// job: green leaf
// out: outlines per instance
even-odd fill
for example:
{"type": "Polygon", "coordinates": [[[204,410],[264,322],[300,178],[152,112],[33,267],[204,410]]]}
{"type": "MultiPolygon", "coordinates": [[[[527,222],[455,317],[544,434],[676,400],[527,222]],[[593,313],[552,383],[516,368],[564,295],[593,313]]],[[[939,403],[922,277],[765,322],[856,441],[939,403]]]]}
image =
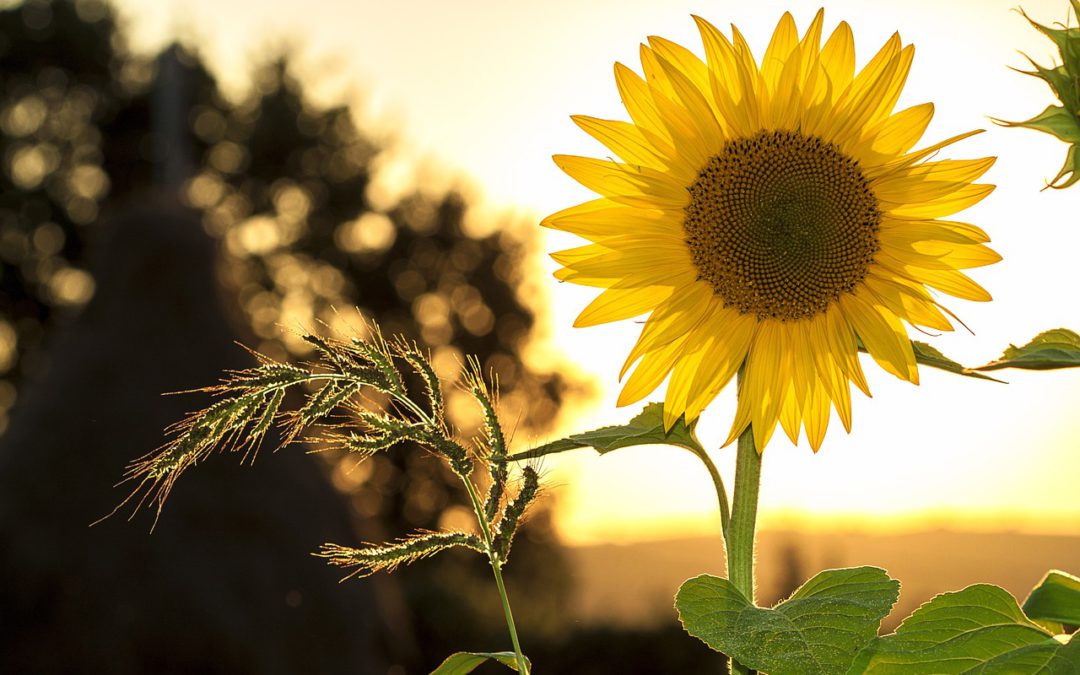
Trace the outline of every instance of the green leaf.
{"type": "Polygon", "coordinates": [[[703,448],[694,436],[692,426],[686,425],[684,418],[680,417],[669,431],[664,429],[663,403],[650,403],[636,416],[624,425],[611,426],[576,434],[510,456],[509,461],[525,460],[584,447],[592,447],[602,454],[621,448],[640,445],[661,444],[673,445],[686,448],[696,452],[704,452],[703,448]]]}
{"type": "Polygon", "coordinates": [[[1060,328],[1042,332],[1021,348],[1011,344],[999,359],[977,368],[976,370],[993,370],[1007,368],[1016,368],[1036,370],[1056,369],[1080,366],[1080,335],[1068,329],[1060,328]]]}
{"type": "MultiPolygon", "coordinates": [[[[492,653],[470,652],[458,652],[445,659],[430,675],[464,675],[471,672],[487,661],[492,660],[496,661],[515,671],[518,670],[514,652],[498,652],[492,653]]],[[[531,672],[531,665],[526,657],[526,666],[531,672]]]]}
{"type": "Polygon", "coordinates": [[[1080,626],[1080,578],[1061,571],[1051,570],[1028,597],[1023,606],[1024,614],[1033,619],[1044,620],[1076,626],[1080,626]]]}
{"type": "Polygon", "coordinates": [[[887,615],[899,595],[899,582],[889,578],[885,571],[874,566],[824,571],[812,578],[789,598],[772,609],[754,607],[728,579],[704,575],[687,580],[677,592],[675,606],[688,633],[746,666],[775,675],[831,675],[844,672],[858,652],[875,637],[881,620],[887,615]]]}
{"type": "Polygon", "coordinates": [[[970,369],[946,357],[936,348],[928,344],[917,341],[912,341],[912,346],[917,363],[961,375],[998,382],[1002,381],[970,369]]]}
{"type": "Polygon", "coordinates": [[[999,587],[984,584],[972,586],[961,591],[942,594],[925,604],[904,621],[894,634],[874,639],[858,656],[847,674],[879,675],[921,673],[1000,675],[1015,673],[1046,675],[1076,675],[1080,670],[1080,640],[1073,640],[1066,646],[1026,617],[1013,597],[999,587]]]}
{"type": "MultiPolygon", "coordinates": [[[[914,356],[917,363],[960,375],[1003,383],[1001,380],[976,372],[972,369],[948,358],[936,348],[926,343],[915,341],[911,341],[914,356]]],[[[860,352],[869,353],[861,339],[857,338],[857,347],[860,352]]]]}

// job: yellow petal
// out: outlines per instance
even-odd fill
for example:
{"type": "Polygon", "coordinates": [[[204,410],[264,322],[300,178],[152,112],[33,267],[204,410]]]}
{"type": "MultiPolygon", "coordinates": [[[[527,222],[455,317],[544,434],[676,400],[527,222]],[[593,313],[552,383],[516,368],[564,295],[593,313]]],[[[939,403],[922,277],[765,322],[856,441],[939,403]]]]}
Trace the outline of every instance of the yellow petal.
{"type": "MultiPolygon", "coordinates": [[[[984,266],[998,262],[1002,259],[999,253],[984,245],[968,245],[947,243],[935,241],[920,241],[911,243],[912,249],[926,260],[931,260],[936,262],[935,268],[942,268],[965,269],[984,266]]],[[[919,266],[927,267],[926,263],[919,266]]]]}
{"type": "Polygon", "coordinates": [[[659,211],[630,207],[602,198],[574,206],[550,215],[540,222],[542,226],[552,229],[569,232],[593,241],[601,240],[615,235],[624,233],[665,238],[685,236],[682,224],[684,217],[681,211],[659,211]]]}
{"type": "Polygon", "coordinates": [[[665,173],[644,167],[636,167],[607,160],[565,155],[554,155],[553,160],[564,172],[584,186],[615,201],[632,206],[677,209],[682,208],[689,203],[689,192],[665,173]]]}
{"type": "Polygon", "coordinates": [[[918,384],[918,373],[911,343],[903,326],[896,316],[872,297],[863,298],[855,294],[844,294],[839,303],[844,315],[851,324],[869,353],[882,368],[902,379],[918,384]]]}
{"type": "Polygon", "coordinates": [[[779,419],[781,426],[792,443],[797,446],[800,429],[802,422],[802,408],[797,402],[793,389],[789,387],[780,410],[779,419]]]}
{"type": "Polygon", "coordinates": [[[840,22],[823,47],[821,53],[821,62],[830,80],[834,102],[847,88],[853,80],[855,68],[855,56],[854,39],[849,25],[845,22],[840,22]]]}
{"type": "Polygon", "coordinates": [[[785,12],[776,27],[761,63],[761,69],[763,80],[771,92],[775,92],[785,65],[798,43],[798,34],[796,24],[790,12],[785,12]]]}
{"type": "Polygon", "coordinates": [[[973,130],[949,138],[915,152],[910,153],[890,162],[876,166],[864,167],[864,175],[871,180],[895,171],[911,166],[928,158],[947,146],[983,132],[983,130],[973,130]]]}
{"type": "Polygon", "coordinates": [[[632,318],[651,311],[670,296],[673,288],[661,286],[648,286],[640,288],[609,288],[592,301],[581,313],[574,322],[574,327],[585,327],[632,318]]]}
{"type": "Polygon", "coordinates": [[[951,221],[931,220],[895,219],[883,217],[879,225],[879,239],[888,245],[911,246],[915,243],[928,241],[970,245],[989,242],[991,238],[980,228],[973,225],[951,221]]]}
{"type": "Polygon", "coordinates": [[[923,135],[933,116],[934,108],[933,103],[924,103],[906,109],[892,115],[869,129],[852,155],[862,163],[874,165],[889,161],[909,151],[923,135]]]}
{"type": "Polygon", "coordinates": [[[629,68],[620,63],[616,63],[614,68],[616,81],[622,102],[636,125],[653,133],[662,138],[670,144],[672,140],[670,133],[654,103],[650,89],[647,83],[629,68]]]}
{"type": "Polygon", "coordinates": [[[787,366],[790,360],[785,340],[786,326],[780,322],[768,320],[759,323],[757,336],[749,351],[745,371],[746,389],[745,394],[751,402],[751,426],[758,451],[763,451],[775,428],[788,389],[787,366]]]}
{"type": "Polygon", "coordinates": [[[858,356],[858,350],[855,333],[852,325],[845,317],[840,307],[839,303],[835,303],[826,311],[824,323],[826,336],[832,354],[844,373],[845,377],[855,383],[866,395],[870,396],[869,388],[864,376],[858,356]]]}
{"type": "Polygon", "coordinates": [[[868,275],[863,282],[875,299],[899,317],[907,321],[911,324],[942,331],[953,331],[952,324],[936,307],[934,302],[924,293],[919,293],[916,289],[895,278],[883,279],[873,275],[868,275]]]}
{"type": "Polygon", "coordinates": [[[707,283],[695,281],[682,287],[656,309],[646,322],[638,339],[628,356],[620,373],[620,379],[627,372],[633,363],[647,353],[657,350],[693,330],[704,320],[714,312],[719,311],[720,303],[707,283]]]}
{"type": "Polygon", "coordinates": [[[702,368],[702,364],[708,353],[707,347],[711,338],[706,325],[710,322],[705,322],[690,334],[682,349],[682,353],[672,372],[664,402],[663,413],[665,430],[669,430],[674,424],[687,410],[691,387],[695,374],[702,368]]]}
{"type": "Polygon", "coordinates": [[[965,209],[979,202],[993,191],[995,186],[983,184],[969,184],[950,192],[944,196],[911,203],[895,204],[881,199],[881,205],[886,214],[896,218],[929,219],[950,215],[965,209]]]}
{"type": "Polygon", "coordinates": [[[808,66],[811,61],[811,55],[813,61],[817,61],[820,56],[820,42],[822,34],[824,15],[824,8],[819,8],[815,16],[800,42],[800,49],[804,62],[804,66],[808,66]]]}
{"type": "Polygon", "coordinates": [[[810,339],[820,381],[834,405],[846,430],[851,432],[851,403],[849,381],[842,365],[845,361],[852,360],[858,363],[853,344],[850,352],[834,352],[835,347],[828,337],[828,314],[820,314],[810,320],[810,339]]]}
{"type": "Polygon", "coordinates": [[[659,63],[665,72],[678,99],[686,109],[694,129],[696,141],[703,144],[703,152],[706,157],[714,155],[720,151],[724,141],[724,132],[703,92],[685,75],[675,66],[662,57],[658,57],[659,63]]]}
{"type": "Polygon", "coordinates": [[[962,272],[955,270],[927,269],[899,263],[893,259],[882,257],[880,263],[895,272],[920,283],[928,285],[951,296],[973,301],[989,301],[993,298],[988,292],[962,272]]]}
{"type": "Polygon", "coordinates": [[[807,438],[814,453],[819,450],[823,442],[827,429],[830,417],[829,400],[822,383],[815,379],[804,408],[803,417],[807,438]]]}
{"type": "Polygon", "coordinates": [[[737,75],[743,94],[740,104],[741,110],[747,121],[749,128],[754,130],[761,129],[762,109],[766,103],[765,99],[767,93],[751,50],[742,35],[734,25],[732,25],[733,46],[736,58],[737,70],[737,75]]]}
{"type": "Polygon", "coordinates": [[[703,364],[693,378],[688,396],[687,417],[690,420],[696,419],[705,408],[730,381],[744,362],[758,324],[757,319],[749,315],[743,315],[732,309],[725,309],[716,313],[701,329],[710,334],[711,339],[705,348],[707,352],[703,360],[703,364]]]}
{"type": "Polygon", "coordinates": [[[971,160],[945,160],[915,165],[880,177],[872,182],[872,188],[880,200],[888,203],[900,205],[939,200],[965,187],[983,175],[996,161],[995,156],[971,160]]]}
{"type": "Polygon", "coordinates": [[[700,92],[709,92],[710,86],[708,67],[693,52],[678,44],[660,37],[650,36],[648,40],[651,47],[658,56],[672,64],[693,83],[700,92]]]}
{"type": "Polygon", "coordinates": [[[600,119],[582,115],[574,115],[570,117],[581,129],[600,142],[629,164],[661,169],[667,166],[666,157],[673,155],[675,151],[655,134],[647,133],[635,125],[627,122],[600,119]]]}
{"type": "Polygon", "coordinates": [[[590,275],[609,275],[613,277],[626,276],[643,269],[659,268],[666,273],[677,267],[692,268],[692,263],[685,248],[677,245],[670,248],[647,244],[630,248],[612,250],[596,244],[554,253],[550,256],[565,267],[590,275]]]}
{"type": "Polygon", "coordinates": [[[894,35],[877,56],[860,73],[836,105],[833,116],[834,121],[828,138],[850,151],[850,145],[857,145],[856,141],[863,136],[867,128],[877,122],[892,110],[907,75],[913,55],[913,49],[910,45],[900,50],[898,35],[894,35]],[[884,54],[889,56],[880,61],[884,54]]]}
{"type": "Polygon", "coordinates": [[[741,103],[746,95],[741,84],[739,61],[732,45],[721,32],[704,19],[695,16],[706,54],[709,67],[710,85],[713,97],[713,101],[731,134],[736,137],[750,135],[756,128],[741,103]]]}
{"type": "MultiPolygon", "coordinates": [[[[695,175],[713,153],[718,152],[719,146],[715,134],[702,135],[695,121],[693,111],[687,109],[679,97],[679,88],[665,70],[658,55],[647,46],[641,45],[639,50],[651,98],[660,118],[672,140],[674,147],[678,148],[678,157],[695,175]]],[[[678,73],[678,77],[683,81],[687,80],[685,75],[678,73]]],[[[692,84],[682,90],[694,88],[692,84]]]]}
{"type": "Polygon", "coordinates": [[[684,335],[672,343],[656,351],[650,352],[645,355],[637,366],[620,393],[616,404],[620,407],[639,401],[656,389],[663,381],[667,377],[681,353],[681,349],[688,336],[684,335]]]}

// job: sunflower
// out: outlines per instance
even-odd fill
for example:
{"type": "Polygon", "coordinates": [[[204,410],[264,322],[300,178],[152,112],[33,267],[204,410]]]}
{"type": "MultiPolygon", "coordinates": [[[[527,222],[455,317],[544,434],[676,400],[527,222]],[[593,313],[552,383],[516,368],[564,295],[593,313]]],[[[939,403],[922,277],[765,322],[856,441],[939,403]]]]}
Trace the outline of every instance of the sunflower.
{"type": "Polygon", "coordinates": [[[668,428],[682,416],[692,423],[741,368],[738,405],[728,443],[751,425],[758,450],[765,448],[778,422],[795,444],[803,428],[814,451],[820,447],[834,407],[847,431],[851,429],[851,382],[870,396],[857,353],[861,346],[887,372],[917,385],[919,371],[904,323],[937,331],[952,330],[951,315],[929,289],[967,300],[988,301],[991,295],[959,270],[998,262],[984,231],[974,225],[942,219],[982,200],[994,186],[974,183],[996,158],[930,161],[941,148],[979,132],[973,131],[912,152],[934,114],[930,102],[894,112],[915,53],[896,33],[856,75],[852,31],[842,22],[821,46],[823,14],[820,10],[801,39],[791,14],[782,16],[759,66],[741,33],[733,25],[731,39],[697,16],[706,61],[676,43],[653,36],[640,48],[644,77],[617,63],[614,77],[632,122],[573,116],[574,122],[623,161],[556,155],[557,166],[601,197],[545,217],[543,226],[576,234],[593,243],[554,254],[557,279],[605,289],[575,320],[579,327],[649,315],[619,377],[633,369],[620,394],[619,406],[639,401],[669,378],[663,413],[668,428]]]}

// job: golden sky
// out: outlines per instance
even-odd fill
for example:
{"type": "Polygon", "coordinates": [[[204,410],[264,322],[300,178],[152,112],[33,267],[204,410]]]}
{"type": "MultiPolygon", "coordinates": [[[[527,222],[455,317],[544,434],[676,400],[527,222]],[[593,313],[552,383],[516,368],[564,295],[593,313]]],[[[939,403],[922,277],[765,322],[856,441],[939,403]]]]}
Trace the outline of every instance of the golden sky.
{"type": "MultiPolygon", "coordinates": [[[[609,155],[570,122],[570,113],[625,119],[611,73],[616,59],[635,68],[638,43],[654,33],[701,51],[691,13],[722,27],[735,22],[759,55],[782,12],[790,9],[803,29],[819,6],[817,2],[648,2],[624,0],[509,2],[496,0],[384,2],[362,0],[120,0],[138,49],[155,49],[173,34],[195,39],[226,85],[241,90],[251,63],[282,44],[296,44],[303,72],[327,98],[360,93],[364,118],[398,138],[399,152],[385,163],[381,189],[391,191],[396,179],[417,174],[439,181],[441,167],[466,175],[492,209],[510,209],[530,219],[592,197],[551,163],[551,154],[609,155]]],[[[871,364],[866,367],[874,399],[856,395],[852,435],[836,421],[818,455],[777,435],[766,451],[761,499],[763,524],[875,527],[954,526],[1080,532],[1080,370],[1047,373],[1003,371],[1007,386],[923,370],[921,387],[900,382],[871,364]]],[[[973,274],[995,297],[993,303],[947,303],[975,333],[958,332],[929,340],[948,355],[970,365],[992,360],[1010,342],[1020,344],[1047,327],[1080,327],[1076,261],[1080,248],[1080,189],[1039,192],[1064,159],[1065,145],[1037,132],[996,128],[988,118],[1027,119],[1053,101],[1043,83],[1007,69],[1026,65],[1020,50],[1047,64],[1056,52],[1014,9],[1014,0],[908,0],[901,2],[838,0],[826,5],[826,31],[845,19],[854,30],[860,65],[895,31],[917,47],[915,61],[900,107],[933,100],[938,112],[923,141],[927,144],[976,127],[989,132],[951,147],[949,157],[999,156],[986,180],[1000,186],[994,194],[961,216],[989,231],[1004,261],[973,274]]],[[[634,448],[600,458],[589,451],[545,463],[560,495],[560,525],[571,541],[621,540],[709,532],[717,527],[711,484],[695,458],[674,448],[634,448]]],[[[543,260],[541,285],[551,304],[551,338],[604,387],[603,397],[568,423],[568,432],[627,420],[637,409],[615,410],[616,374],[638,331],[629,322],[588,329],[570,329],[573,318],[596,292],[551,280],[554,263],[543,260]]],[[[699,429],[706,446],[718,447],[735,411],[733,394],[725,392],[703,416],[699,429]]],[[[1067,0],[1027,0],[1023,7],[1042,23],[1067,20],[1067,0]]],[[[730,447],[712,452],[730,487],[735,450],[730,447]]],[[[573,237],[546,235],[546,251],[577,245],[573,237]]]]}

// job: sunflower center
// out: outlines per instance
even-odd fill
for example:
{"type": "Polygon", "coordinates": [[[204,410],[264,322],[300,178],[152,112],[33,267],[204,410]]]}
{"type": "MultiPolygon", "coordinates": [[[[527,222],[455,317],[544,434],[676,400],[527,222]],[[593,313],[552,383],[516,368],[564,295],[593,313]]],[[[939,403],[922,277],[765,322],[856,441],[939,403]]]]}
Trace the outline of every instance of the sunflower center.
{"type": "Polygon", "coordinates": [[[725,304],[762,319],[799,320],[824,312],[844,293],[852,291],[863,280],[878,248],[879,204],[857,161],[844,155],[835,144],[794,131],[763,131],[751,137],[727,142],[720,153],[711,158],[689,189],[691,197],[684,224],[687,243],[700,278],[708,282],[725,304]]]}

